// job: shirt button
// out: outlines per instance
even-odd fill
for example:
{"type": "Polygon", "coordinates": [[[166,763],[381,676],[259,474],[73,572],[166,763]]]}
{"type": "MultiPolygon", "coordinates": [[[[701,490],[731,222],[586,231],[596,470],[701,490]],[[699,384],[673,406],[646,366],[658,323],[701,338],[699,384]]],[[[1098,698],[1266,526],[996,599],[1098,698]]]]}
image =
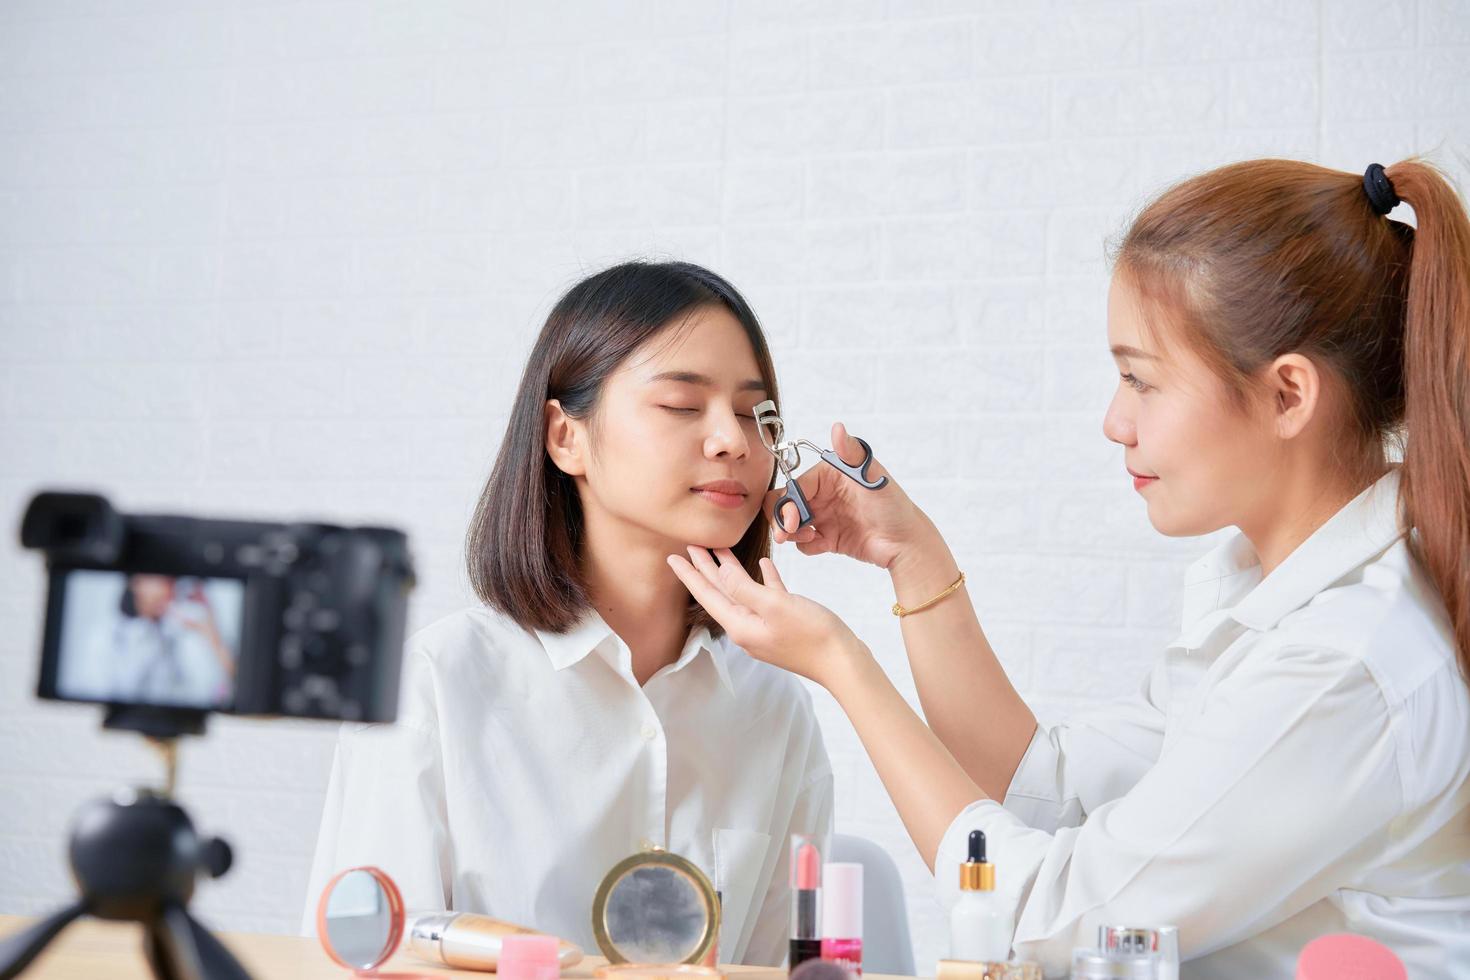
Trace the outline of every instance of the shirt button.
{"type": "Polygon", "coordinates": [[[644,724],[641,729],[641,736],[647,741],[653,741],[657,735],[657,731],[651,724],[644,724]]]}

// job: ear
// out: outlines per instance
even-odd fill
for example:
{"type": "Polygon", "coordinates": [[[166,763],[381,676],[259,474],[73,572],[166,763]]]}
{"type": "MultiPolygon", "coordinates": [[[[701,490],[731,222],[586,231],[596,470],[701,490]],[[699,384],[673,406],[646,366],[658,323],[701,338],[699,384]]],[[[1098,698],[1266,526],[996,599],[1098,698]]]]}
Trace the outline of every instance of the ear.
{"type": "Polygon", "coordinates": [[[1322,393],[1322,376],[1313,362],[1301,354],[1291,353],[1277,357],[1267,369],[1265,381],[1271,397],[1270,408],[1273,425],[1278,436],[1284,439],[1294,438],[1303,431],[1319,409],[1322,393]]]}
{"type": "Polygon", "coordinates": [[[586,444],[585,429],[579,421],[567,415],[557,399],[547,400],[544,410],[546,451],[553,462],[560,470],[570,476],[582,476],[586,474],[586,444]]]}

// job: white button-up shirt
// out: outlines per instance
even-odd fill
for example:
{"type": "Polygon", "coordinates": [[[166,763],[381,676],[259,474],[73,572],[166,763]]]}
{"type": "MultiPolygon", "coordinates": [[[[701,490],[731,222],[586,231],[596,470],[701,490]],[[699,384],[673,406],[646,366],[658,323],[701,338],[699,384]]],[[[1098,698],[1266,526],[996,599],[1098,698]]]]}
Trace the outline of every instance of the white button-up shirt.
{"type": "Polygon", "coordinates": [[[316,898],[333,873],[353,865],[378,864],[399,884],[409,909],[448,909],[479,912],[555,934],[595,952],[590,909],[599,881],[615,863],[653,844],[682,855],[702,867],[722,897],[721,961],[777,965],[785,956],[789,929],[789,835],[831,832],[832,772],[808,694],[796,677],[754,660],[724,639],[713,641],[707,629],[692,631],[678,659],[640,687],[633,674],[629,649],[595,612],[567,634],[530,633],[489,609],[471,608],[434,623],[410,639],[396,725],[344,725],[333,762],[302,930],[314,934],[316,898]]]}
{"type": "Polygon", "coordinates": [[[1042,961],[1049,976],[1065,975],[1073,947],[1095,945],[1098,925],[1178,924],[1186,978],[1291,977],[1302,946],[1324,932],[1356,932],[1384,942],[1404,960],[1412,977],[1470,977],[1470,693],[1457,668],[1452,631],[1442,601],[1421,566],[1411,556],[1397,517],[1398,475],[1394,470],[1348,504],[1265,578],[1249,542],[1238,534],[1195,564],[1186,577],[1183,630],[1133,698],[1098,708],[1066,724],[1037,732],[1002,803],[980,800],[961,813],[944,836],[935,870],[942,900],[953,901],[968,831],[985,830],[1000,891],[1016,910],[1016,953],[1042,961]]]}

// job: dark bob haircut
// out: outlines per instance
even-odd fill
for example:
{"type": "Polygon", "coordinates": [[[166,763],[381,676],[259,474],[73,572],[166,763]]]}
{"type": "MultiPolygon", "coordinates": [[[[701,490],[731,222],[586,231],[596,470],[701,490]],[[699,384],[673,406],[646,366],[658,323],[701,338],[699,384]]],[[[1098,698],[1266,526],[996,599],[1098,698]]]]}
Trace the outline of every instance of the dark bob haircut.
{"type": "MultiPolygon", "coordinates": [[[[747,332],[768,396],[779,401],[774,367],[762,329],[747,303],[729,282],[707,269],[688,263],[627,262],[602,271],[573,286],[552,309],[526,364],[493,469],[479,500],[468,530],[466,555],[470,583],[481,600],[527,629],[563,633],[572,628],[592,605],[580,562],[584,517],[575,482],[554,465],[545,447],[544,407],[549,399],[557,399],[568,416],[585,419],[595,411],[604,383],[631,354],[681,317],[703,306],[718,305],[727,308],[747,332]]],[[[759,576],[759,560],[770,552],[770,519],[763,507],[733,551],[749,574],[759,576]]],[[[691,598],[686,621],[692,627],[708,627],[716,637],[723,629],[691,598]]]]}

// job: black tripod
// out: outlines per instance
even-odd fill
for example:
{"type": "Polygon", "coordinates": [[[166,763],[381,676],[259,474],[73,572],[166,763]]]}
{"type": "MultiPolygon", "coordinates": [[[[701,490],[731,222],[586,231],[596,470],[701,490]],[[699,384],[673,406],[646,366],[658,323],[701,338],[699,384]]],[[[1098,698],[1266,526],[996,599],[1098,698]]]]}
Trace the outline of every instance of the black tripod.
{"type": "Polygon", "coordinates": [[[63,928],[82,915],[141,923],[145,931],[145,950],[154,975],[161,980],[249,980],[249,975],[233,955],[186,910],[199,874],[220,877],[230,869],[232,851],[222,839],[198,837],[186,812],[171,799],[176,766],[176,739],[182,735],[202,733],[204,713],[177,709],[112,707],[104,720],[104,727],[140,732],[156,742],[168,765],[165,792],[128,789],[84,805],[76,815],[69,843],[69,860],[82,895],[76,902],[0,942],[0,980],[16,978],[63,928]]]}

